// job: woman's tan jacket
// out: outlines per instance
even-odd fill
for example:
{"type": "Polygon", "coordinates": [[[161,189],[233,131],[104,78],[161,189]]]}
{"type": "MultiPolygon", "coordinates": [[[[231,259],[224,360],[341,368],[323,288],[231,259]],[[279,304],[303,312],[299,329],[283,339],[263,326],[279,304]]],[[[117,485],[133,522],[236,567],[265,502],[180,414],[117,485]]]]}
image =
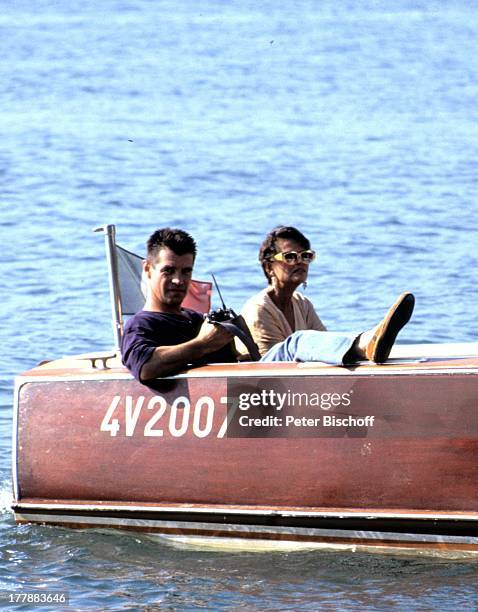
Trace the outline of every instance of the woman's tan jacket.
{"type": "MultiPolygon", "coordinates": [[[[241,311],[261,354],[264,355],[273,345],[284,340],[295,331],[306,330],[327,331],[316,312],[311,301],[299,292],[294,292],[292,299],[295,325],[293,330],[281,310],[276,306],[268,294],[268,288],[253,296],[246,302],[241,311]]],[[[236,341],[236,348],[243,355],[247,352],[241,341],[236,341]]]]}

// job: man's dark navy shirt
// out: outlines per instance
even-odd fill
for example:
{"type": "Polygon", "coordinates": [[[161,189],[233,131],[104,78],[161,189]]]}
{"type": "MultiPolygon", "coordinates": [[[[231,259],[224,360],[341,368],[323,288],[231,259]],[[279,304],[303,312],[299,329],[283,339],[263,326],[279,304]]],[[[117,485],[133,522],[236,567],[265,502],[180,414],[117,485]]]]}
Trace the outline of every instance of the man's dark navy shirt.
{"type": "MultiPolygon", "coordinates": [[[[201,314],[192,310],[183,308],[180,315],[147,311],[140,311],[128,320],[125,326],[121,349],[123,362],[137,380],[140,380],[140,373],[143,366],[151,358],[154,351],[158,346],[170,346],[180,344],[191,340],[197,336],[204,320],[201,314]]],[[[231,343],[219,350],[208,354],[200,360],[190,365],[200,365],[208,363],[236,362],[236,358],[231,343]]]]}

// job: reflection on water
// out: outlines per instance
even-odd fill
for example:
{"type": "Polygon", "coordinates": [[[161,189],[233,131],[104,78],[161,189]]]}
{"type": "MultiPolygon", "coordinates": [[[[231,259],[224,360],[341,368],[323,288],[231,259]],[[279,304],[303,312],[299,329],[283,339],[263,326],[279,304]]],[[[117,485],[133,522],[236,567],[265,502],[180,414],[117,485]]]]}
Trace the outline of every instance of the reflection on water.
{"type": "Polygon", "coordinates": [[[409,547],[375,546],[369,546],[353,544],[341,544],[267,540],[238,538],[227,538],[208,536],[199,537],[185,536],[171,536],[162,534],[145,536],[153,540],[163,541],[173,547],[186,550],[229,552],[267,553],[280,552],[282,553],[315,551],[320,552],[363,553],[392,555],[396,557],[425,557],[438,559],[443,561],[448,560],[478,560],[478,552],[466,551],[444,551],[409,547]]]}

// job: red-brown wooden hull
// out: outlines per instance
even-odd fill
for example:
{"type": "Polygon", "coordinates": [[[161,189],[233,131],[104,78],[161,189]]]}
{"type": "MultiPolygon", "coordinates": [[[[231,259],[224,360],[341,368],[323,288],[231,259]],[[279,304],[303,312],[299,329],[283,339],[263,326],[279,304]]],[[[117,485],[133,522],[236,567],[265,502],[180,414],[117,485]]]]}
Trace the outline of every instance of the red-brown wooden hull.
{"type": "Polygon", "coordinates": [[[77,526],[107,526],[173,534],[191,534],[283,539],[336,544],[436,547],[478,551],[478,359],[472,358],[343,368],[304,364],[245,364],[204,367],[161,381],[154,391],[136,382],[120,367],[97,371],[84,361],[54,362],[25,373],[17,379],[14,448],[14,508],[17,520],[47,522],[77,526]]]}

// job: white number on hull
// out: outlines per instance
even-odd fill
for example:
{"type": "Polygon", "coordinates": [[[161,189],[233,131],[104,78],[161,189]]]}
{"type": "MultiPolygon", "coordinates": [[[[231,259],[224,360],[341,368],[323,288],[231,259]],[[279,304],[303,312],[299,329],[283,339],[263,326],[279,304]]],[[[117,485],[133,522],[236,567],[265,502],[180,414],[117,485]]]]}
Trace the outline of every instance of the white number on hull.
{"type": "Polygon", "coordinates": [[[157,403],[159,404],[159,408],[148,421],[145,427],[144,432],[145,437],[163,437],[163,429],[153,429],[153,427],[164,414],[167,408],[167,403],[165,399],[161,396],[155,396],[148,402],[147,409],[153,409],[157,403]]]}
{"type": "Polygon", "coordinates": [[[121,400],[121,396],[115,396],[112,401],[104,417],[100,427],[100,431],[110,432],[110,436],[116,436],[120,428],[120,426],[117,418],[113,418],[113,415],[121,400]]]}
{"type": "Polygon", "coordinates": [[[145,399],[144,396],[140,396],[137,400],[133,409],[133,398],[127,395],[125,403],[125,426],[126,436],[131,437],[134,433],[135,428],[145,399]]]}
{"type": "Polygon", "coordinates": [[[196,402],[193,419],[193,433],[200,438],[206,437],[212,431],[214,412],[214,402],[211,397],[203,396],[196,402]],[[205,404],[207,407],[205,427],[201,429],[201,423],[202,409],[205,404]]]}
{"type": "MultiPolygon", "coordinates": [[[[212,432],[214,423],[215,403],[212,397],[206,396],[199,397],[192,409],[189,398],[180,395],[173,401],[170,410],[167,428],[169,434],[174,437],[181,437],[185,435],[192,429],[192,433],[199,438],[208,437],[212,432]]],[[[149,399],[146,405],[147,410],[155,410],[154,414],[149,418],[144,427],[143,436],[148,437],[164,437],[164,429],[155,427],[166,413],[168,406],[166,399],[162,396],[157,395],[149,399]]],[[[126,437],[132,437],[135,433],[142,412],[145,405],[145,396],[140,396],[135,399],[131,396],[124,396],[124,432],[126,437]]],[[[114,416],[115,412],[121,409],[122,396],[115,396],[107,410],[100,426],[100,431],[109,432],[111,437],[117,436],[121,429],[120,420],[114,416]]],[[[227,413],[216,436],[221,439],[226,435],[228,420],[227,413]]],[[[227,397],[220,397],[221,404],[227,404],[227,397]]]]}
{"type": "Polygon", "coordinates": [[[175,399],[171,407],[169,423],[169,431],[173,437],[181,437],[186,433],[189,424],[190,410],[190,403],[187,397],[181,396],[175,399]],[[180,415],[181,424],[177,428],[178,414],[180,415]],[[182,408],[178,408],[180,404],[184,404],[182,408]]]}

